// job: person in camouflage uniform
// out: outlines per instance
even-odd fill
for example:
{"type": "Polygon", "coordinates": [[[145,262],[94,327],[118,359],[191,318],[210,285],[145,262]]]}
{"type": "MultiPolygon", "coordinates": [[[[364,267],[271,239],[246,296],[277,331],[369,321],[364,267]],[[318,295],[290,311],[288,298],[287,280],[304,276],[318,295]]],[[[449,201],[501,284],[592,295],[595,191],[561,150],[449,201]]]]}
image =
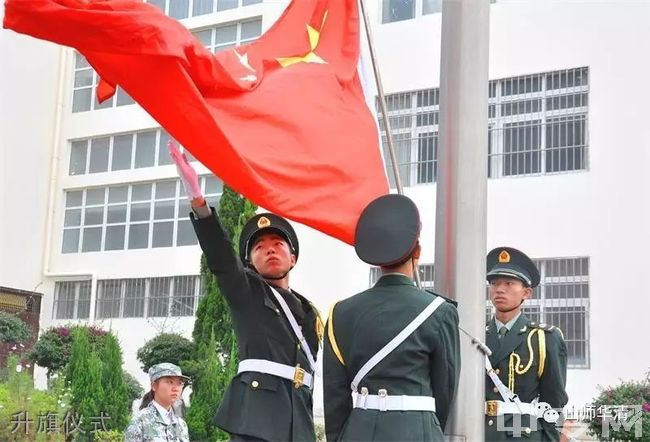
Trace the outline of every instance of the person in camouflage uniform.
{"type": "Polygon", "coordinates": [[[190,378],[183,376],[179,367],[170,363],[163,363],[152,366],[149,370],[151,384],[151,390],[147,395],[151,398],[151,402],[144,406],[133,418],[124,435],[124,442],[189,442],[188,427],[184,420],[175,414],[172,405],[180,396],[185,385],[189,384],[190,378]]]}

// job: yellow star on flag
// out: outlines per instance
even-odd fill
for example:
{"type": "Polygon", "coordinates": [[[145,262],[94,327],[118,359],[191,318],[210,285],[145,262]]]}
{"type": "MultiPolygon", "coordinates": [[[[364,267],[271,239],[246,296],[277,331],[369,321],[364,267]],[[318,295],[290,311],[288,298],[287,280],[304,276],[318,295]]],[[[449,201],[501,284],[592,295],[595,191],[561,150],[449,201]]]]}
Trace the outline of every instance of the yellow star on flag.
{"type": "MultiPolygon", "coordinates": [[[[307,24],[307,29],[310,46],[310,52],[302,56],[284,57],[277,58],[277,60],[283,68],[300,63],[307,63],[326,64],[328,63],[315,53],[319,42],[321,31],[315,29],[311,26],[307,24]]],[[[325,22],[326,13],[323,22],[323,26],[325,22]]]]}

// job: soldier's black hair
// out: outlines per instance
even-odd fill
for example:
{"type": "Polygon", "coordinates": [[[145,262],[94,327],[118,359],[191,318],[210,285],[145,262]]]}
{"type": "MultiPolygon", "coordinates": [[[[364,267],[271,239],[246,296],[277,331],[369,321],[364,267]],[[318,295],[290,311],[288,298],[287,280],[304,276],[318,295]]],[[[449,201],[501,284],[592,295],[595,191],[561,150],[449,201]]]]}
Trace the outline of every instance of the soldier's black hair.
{"type": "Polygon", "coordinates": [[[154,394],[153,390],[151,390],[146,393],[145,393],[143,397],[140,405],[139,410],[141,410],[147,407],[152,402],[154,398],[154,394]]]}

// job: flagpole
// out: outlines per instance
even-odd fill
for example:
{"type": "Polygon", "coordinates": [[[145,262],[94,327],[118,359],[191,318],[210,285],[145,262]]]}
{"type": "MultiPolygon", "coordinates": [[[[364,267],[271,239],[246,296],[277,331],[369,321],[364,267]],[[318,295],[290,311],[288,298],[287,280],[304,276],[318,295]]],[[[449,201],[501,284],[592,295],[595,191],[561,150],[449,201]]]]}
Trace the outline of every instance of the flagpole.
{"type": "MultiPolygon", "coordinates": [[[[490,2],[471,0],[444,0],[442,8],[440,82],[440,111],[436,213],[435,290],[457,300],[462,331],[482,341],[485,335],[485,274],[487,190],[489,18],[490,2]]],[[[447,426],[453,440],[476,441],[484,440],[485,410],[485,358],[468,339],[461,339],[461,372],[459,386],[447,426]]]]}
{"type": "Polygon", "coordinates": [[[403,189],[399,173],[397,161],[393,141],[392,130],[388,115],[384,91],[379,70],[372,37],[367,10],[365,4],[365,0],[359,0],[363,17],[365,31],[366,35],[377,89],[379,98],[379,102],[386,134],[388,147],[391,159],[393,172],[398,193],[403,196],[403,189]]]}
{"type": "MultiPolygon", "coordinates": [[[[403,195],[404,193],[399,173],[398,164],[393,141],[391,124],[388,115],[385,96],[380,74],[369,22],[369,18],[365,2],[365,0],[359,0],[360,8],[362,12],[365,31],[372,64],[375,81],[379,98],[379,102],[387,140],[388,148],[391,160],[393,173],[398,194],[403,195]]],[[[414,278],[418,287],[422,287],[418,268],[414,268],[414,278]]]]}

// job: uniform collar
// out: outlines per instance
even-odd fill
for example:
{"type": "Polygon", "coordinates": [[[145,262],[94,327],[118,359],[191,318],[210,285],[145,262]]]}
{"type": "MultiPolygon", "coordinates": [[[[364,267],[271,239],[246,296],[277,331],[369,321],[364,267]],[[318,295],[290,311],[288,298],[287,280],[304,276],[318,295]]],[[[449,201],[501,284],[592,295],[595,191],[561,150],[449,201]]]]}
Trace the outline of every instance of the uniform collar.
{"type": "Polygon", "coordinates": [[[384,273],[379,279],[376,283],[375,286],[381,287],[386,286],[400,285],[404,285],[415,286],[415,282],[409,277],[401,273],[384,273]]]}
{"type": "Polygon", "coordinates": [[[159,414],[162,418],[165,424],[169,425],[173,423],[174,419],[173,406],[172,408],[171,406],[169,410],[166,410],[163,406],[158,403],[157,403],[154,398],[152,401],[153,406],[155,407],[159,414]],[[172,418],[170,419],[169,411],[170,412],[171,411],[172,418]]]}
{"type": "Polygon", "coordinates": [[[501,327],[505,326],[508,330],[508,331],[512,330],[513,325],[516,323],[520,316],[521,316],[522,312],[520,311],[516,316],[506,323],[505,324],[500,321],[496,318],[496,315],[494,318],[496,329],[497,331],[501,329],[501,327]]]}

